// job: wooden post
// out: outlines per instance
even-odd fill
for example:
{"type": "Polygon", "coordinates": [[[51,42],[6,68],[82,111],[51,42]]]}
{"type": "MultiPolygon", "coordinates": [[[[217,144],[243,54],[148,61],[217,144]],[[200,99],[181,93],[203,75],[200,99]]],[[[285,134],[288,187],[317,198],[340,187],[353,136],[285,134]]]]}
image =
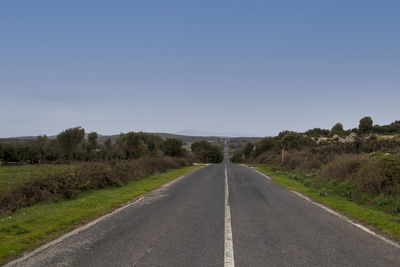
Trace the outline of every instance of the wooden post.
{"type": "Polygon", "coordinates": [[[286,153],[285,149],[282,149],[282,164],[285,164],[285,155],[286,153]]]}

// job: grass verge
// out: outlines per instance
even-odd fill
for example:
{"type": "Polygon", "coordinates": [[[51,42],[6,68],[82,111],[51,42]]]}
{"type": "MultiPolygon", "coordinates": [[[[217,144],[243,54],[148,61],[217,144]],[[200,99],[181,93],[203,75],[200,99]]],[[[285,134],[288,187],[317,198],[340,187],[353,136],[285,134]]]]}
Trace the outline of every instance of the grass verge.
{"type": "Polygon", "coordinates": [[[283,174],[275,168],[271,167],[251,165],[257,170],[267,175],[277,184],[287,189],[299,192],[305,195],[350,217],[367,225],[369,225],[387,234],[400,240],[400,216],[383,212],[377,208],[355,203],[333,193],[322,187],[318,188],[314,188],[295,179],[289,177],[288,174],[283,174]]]}
{"type": "Polygon", "coordinates": [[[85,192],[81,194],[75,199],[53,203],[42,203],[29,207],[19,209],[14,212],[8,212],[0,216],[0,265],[23,254],[23,252],[31,250],[70,231],[78,226],[86,223],[117,208],[122,204],[151,190],[152,190],[193,170],[202,167],[197,165],[176,169],[172,169],[160,174],[155,175],[129,182],[125,186],[117,188],[110,188],[85,192]]]}

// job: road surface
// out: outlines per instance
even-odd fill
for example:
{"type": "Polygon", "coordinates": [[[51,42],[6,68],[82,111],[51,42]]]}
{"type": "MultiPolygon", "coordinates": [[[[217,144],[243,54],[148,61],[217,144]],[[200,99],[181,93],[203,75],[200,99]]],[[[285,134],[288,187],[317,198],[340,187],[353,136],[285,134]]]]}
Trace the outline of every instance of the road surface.
{"type": "Polygon", "coordinates": [[[113,214],[91,226],[36,252],[28,257],[12,262],[13,266],[235,266],[400,266],[400,249],[369,233],[297,195],[276,185],[264,176],[245,166],[224,162],[220,164],[206,166],[155,191],[151,192],[135,203],[113,214]]]}

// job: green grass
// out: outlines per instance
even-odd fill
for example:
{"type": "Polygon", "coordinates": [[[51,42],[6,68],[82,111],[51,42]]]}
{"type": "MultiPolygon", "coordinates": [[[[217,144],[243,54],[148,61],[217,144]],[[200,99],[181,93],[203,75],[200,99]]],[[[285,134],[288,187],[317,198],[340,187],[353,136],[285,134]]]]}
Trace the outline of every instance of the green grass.
{"type": "Polygon", "coordinates": [[[138,196],[156,188],[163,184],[179,177],[197,168],[202,167],[197,165],[176,169],[169,170],[164,173],[151,176],[135,181],[131,181],[127,185],[117,188],[111,188],[85,192],[75,199],[56,203],[43,203],[4,214],[0,216],[0,264],[5,263],[6,261],[19,256],[24,252],[35,248],[75,228],[79,225],[86,223],[95,218],[105,214],[115,209],[124,203],[138,196]]]}
{"type": "Polygon", "coordinates": [[[352,218],[363,223],[371,226],[400,240],[400,216],[384,212],[376,207],[355,203],[345,198],[335,194],[332,190],[329,190],[329,184],[325,187],[323,183],[312,186],[309,182],[300,181],[299,176],[295,174],[289,175],[284,172],[283,168],[258,166],[255,169],[268,175],[277,184],[285,188],[299,192],[342,213],[347,215],[352,218]]]}
{"type": "Polygon", "coordinates": [[[50,173],[59,171],[70,168],[74,168],[75,165],[66,165],[44,164],[39,165],[33,165],[11,166],[0,166],[0,192],[4,191],[13,186],[21,183],[35,176],[45,172],[50,173]]]}

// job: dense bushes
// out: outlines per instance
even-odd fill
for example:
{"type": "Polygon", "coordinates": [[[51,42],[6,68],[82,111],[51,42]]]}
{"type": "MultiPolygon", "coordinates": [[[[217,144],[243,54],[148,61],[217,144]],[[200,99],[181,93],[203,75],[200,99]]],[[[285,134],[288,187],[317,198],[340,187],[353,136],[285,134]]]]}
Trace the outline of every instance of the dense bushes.
{"type": "Polygon", "coordinates": [[[335,159],[328,163],[323,169],[321,173],[321,177],[329,179],[329,178],[348,179],[355,176],[362,166],[369,162],[368,157],[363,154],[359,155],[355,154],[340,154],[342,155],[337,155],[335,159]]]}
{"type": "Polygon", "coordinates": [[[394,196],[400,196],[400,155],[386,155],[384,156],[374,157],[368,160],[367,164],[362,165],[354,180],[354,184],[358,186],[361,190],[381,194],[383,193],[394,196]]]}
{"type": "Polygon", "coordinates": [[[200,142],[196,142],[191,145],[191,149],[194,154],[196,158],[202,162],[209,163],[218,163],[222,162],[223,158],[223,153],[222,148],[218,146],[206,141],[198,141],[200,142]]]}
{"type": "Polygon", "coordinates": [[[0,212],[2,212],[32,205],[41,201],[57,201],[71,198],[84,191],[102,188],[108,186],[121,186],[129,181],[164,171],[170,168],[176,168],[190,165],[193,161],[187,157],[182,157],[178,158],[174,157],[146,157],[130,161],[115,161],[108,163],[86,163],[78,165],[75,168],[54,173],[44,173],[39,176],[30,179],[2,193],[0,197],[0,212]]]}
{"type": "Polygon", "coordinates": [[[335,124],[330,131],[317,128],[301,133],[284,131],[275,137],[266,137],[255,143],[249,143],[240,150],[235,151],[230,159],[234,162],[259,163],[271,165],[280,165],[289,171],[294,170],[298,173],[305,173],[315,178],[312,182],[324,187],[333,184],[339,185],[333,186],[339,195],[343,195],[355,201],[374,202],[384,205],[389,204],[398,208],[392,208],[400,213],[400,120],[388,125],[381,126],[375,125],[370,117],[365,117],[360,120],[358,129],[344,130],[340,123],[335,124]]]}
{"type": "Polygon", "coordinates": [[[184,153],[182,146],[182,141],[176,138],[169,138],[165,140],[162,146],[162,149],[165,155],[170,156],[182,156],[184,153]]]}

